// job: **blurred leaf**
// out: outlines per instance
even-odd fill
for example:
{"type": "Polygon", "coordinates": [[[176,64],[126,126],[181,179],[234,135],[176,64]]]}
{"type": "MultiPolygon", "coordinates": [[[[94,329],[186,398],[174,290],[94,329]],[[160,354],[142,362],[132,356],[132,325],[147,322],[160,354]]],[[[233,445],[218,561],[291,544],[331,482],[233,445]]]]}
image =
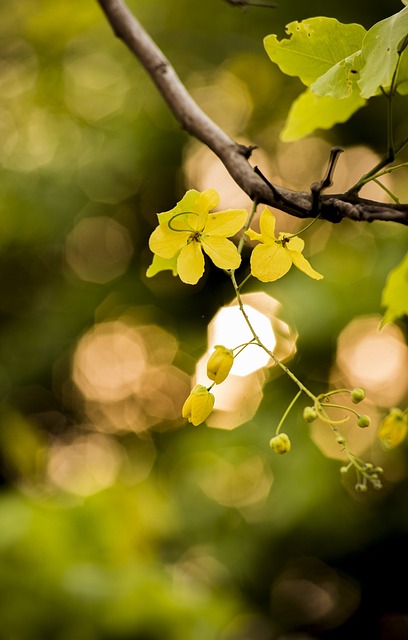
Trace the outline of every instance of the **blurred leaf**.
{"type": "Polygon", "coordinates": [[[350,118],[352,114],[365,104],[365,100],[355,93],[344,99],[338,100],[330,96],[322,96],[312,93],[309,88],[293,102],[289,112],[288,117],[281,135],[281,139],[286,142],[296,140],[305,136],[317,129],[329,129],[337,123],[345,122],[350,118]]]}
{"type": "Polygon", "coordinates": [[[46,440],[45,436],[34,423],[27,420],[19,414],[8,411],[2,418],[4,427],[0,432],[0,446],[4,457],[7,462],[7,471],[11,472],[11,475],[17,474],[23,479],[35,483],[39,478],[40,473],[44,471],[46,460],[46,440]]]}
{"type": "Polygon", "coordinates": [[[389,274],[383,291],[381,303],[386,309],[381,325],[383,326],[388,322],[392,322],[396,319],[408,314],[408,252],[399,265],[392,270],[389,274]]]}

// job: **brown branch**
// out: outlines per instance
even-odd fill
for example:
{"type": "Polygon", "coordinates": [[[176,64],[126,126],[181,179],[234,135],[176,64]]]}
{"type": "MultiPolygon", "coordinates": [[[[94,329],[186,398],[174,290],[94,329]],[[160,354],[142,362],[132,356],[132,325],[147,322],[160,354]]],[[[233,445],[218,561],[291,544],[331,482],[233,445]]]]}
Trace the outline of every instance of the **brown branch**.
{"type": "MultiPolygon", "coordinates": [[[[139,60],[150,76],[171,111],[183,129],[207,146],[216,154],[237,184],[251,199],[274,207],[299,218],[310,218],[316,215],[313,205],[313,197],[311,193],[297,192],[272,185],[260,177],[249,163],[252,147],[245,147],[236,143],[203,112],[190,95],[165,56],[127,7],[122,0],[98,0],[116,36],[121,39],[139,60]]],[[[320,196],[319,217],[334,223],[339,222],[344,218],[360,221],[388,220],[408,225],[408,204],[385,204],[361,198],[354,194],[346,193],[342,194],[320,196]]]]}

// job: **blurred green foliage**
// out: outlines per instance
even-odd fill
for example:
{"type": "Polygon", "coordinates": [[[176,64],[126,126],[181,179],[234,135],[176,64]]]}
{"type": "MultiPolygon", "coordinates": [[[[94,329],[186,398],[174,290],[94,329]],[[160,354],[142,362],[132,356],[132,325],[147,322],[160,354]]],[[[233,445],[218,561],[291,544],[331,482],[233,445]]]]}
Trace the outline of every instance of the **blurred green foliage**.
{"type": "MultiPolygon", "coordinates": [[[[173,416],[155,414],[155,400],[142,394],[132,403],[149,418],[152,429],[133,429],[124,421],[104,429],[71,380],[78,342],[96,324],[130,315],[135,326],[160,327],[178,340],[178,351],[165,360],[180,390],[206,346],[206,326],[219,307],[232,299],[227,283],[212,269],[198,289],[182,285],[167,273],[147,282],[144,272],[151,260],[146,241],[156,223],[155,212],[170,210],[188,187],[184,167],[191,143],[179,129],[139,64],[113,35],[96,2],[25,0],[0,6],[0,292],[1,487],[0,500],[0,638],[6,640],[219,640],[332,639],[350,637],[405,639],[408,616],[402,581],[408,530],[406,448],[390,453],[384,463],[390,469],[384,490],[361,498],[340,483],[338,463],[325,457],[310,438],[299,407],[288,422],[294,450],[284,459],[272,455],[267,443],[294,392],[290,381],[276,376],[267,385],[257,418],[232,431],[187,426],[173,416]],[[87,220],[87,236],[78,223],[87,220]]],[[[299,86],[270,65],[261,42],[268,33],[283,35],[285,23],[319,14],[369,26],[401,8],[400,2],[347,1],[328,7],[327,2],[288,0],[272,11],[254,9],[244,12],[218,0],[129,0],[129,5],[168,56],[189,88],[204,99],[209,86],[217,93],[228,76],[237,84],[236,103],[248,105],[247,117],[235,117],[232,135],[246,137],[272,159],[283,151],[277,136],[299,86]]],[[[329,230],[324,223],[309,241],[316,246],[313,265],[326,276],[319,286],[294,272],[266,290],[281,303],[300,336],[293,370],[316,391],[326,387],[339,333],[354,317],[381,313],[381,292],[388,274],[406,251],[407,231],[388,224],[358,225],[345,222],[329,230]]],[[[315,159],[297,147],[295,153],[313,175],[290,170],[279,174],[302,190],[321,177],[330,145],[366,145],[379,154],[385,147],[385,107],[375,100],[346,125],[324,133],[325,146],[315,159]]],[[[396,103],[396,129],[406,135],[408,119],[405,102],[396,103]]],[[[406,177],[395,184],[402,201],[408,199],[406,177]]],[[[93,401],[95,413],[111,410],[114,403],[93,401]]]]}

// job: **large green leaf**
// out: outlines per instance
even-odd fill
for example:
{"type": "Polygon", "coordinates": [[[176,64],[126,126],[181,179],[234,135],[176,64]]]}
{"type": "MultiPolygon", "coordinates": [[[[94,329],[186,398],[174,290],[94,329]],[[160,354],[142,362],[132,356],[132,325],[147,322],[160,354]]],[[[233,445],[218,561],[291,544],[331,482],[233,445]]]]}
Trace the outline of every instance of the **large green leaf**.
{"type": "Polygon", "coordinates": [[[336,124],[347,121],[355,111],[356,111],[367,102],[356,93],[352,93],[349,97],[339,100],[329,96],[320,96],[313,93],[307,88],[293,103],[289,112],[288,117],[281,135],[281,139],[286,142],[295,140],[303,137],[311,133],[318,128],[325,129],[329,129],[336,124]]]}
{"type": "MultiPolygon", "coordinates": [[[[381,88],[386,89],[390,87],[392,79],[398,60],[401,43],[408,34],[408,6],[399,12],[375,24],[367,33],[364,39],[362,49],[363,65],[358,83],[363,97],[368,98],[377,94],[381,88]]],[[[404,77],[399,74],[399,82],[404,83],[408,81],[408,77],[404,77]]],[[[407,68],[404,66],[403,71],[407,68]]]]}
{"type": "Polygon", "coordinates": [[[396,319],[408,314],[408,252],[399,265],[389,273],[386,284],[383,291],[381,303],[386,309],[383,319],[382,324],[383,325],[396,319]]]}
{"type": "Polygon", "coordinates": [[[408,94],[408,48],[402,53],[399,66],[396,85],[397,87],[397,91],[402,95],[408,94]]]}
{"type": "Polygon", "coordinates": [[[361,49],[331,67],[328,71],[317,79],[311,86],[311,90],[315,93],[322,96],[330,96],[337,99],[342,99],[347,97],[354,92],[359,93],[359,89],[357,82],[361,65],[361,49]]]}
{"type": "Polygon", "coordinates": [[[309,86],[321,76],[327,72],[335,65],[358,51],[361,47],[366,30],[359,24],[343,24],[332,18],[322,17],[316,17],[300,22],[292,22],[286,26],[286,31],[290,38],[279,41],[276,35],[268,35],[264,40],[264,45],[267,52],[272,61],[277,64],[284,73],[291,76],[298,76],[305,85],[309,86]]]}

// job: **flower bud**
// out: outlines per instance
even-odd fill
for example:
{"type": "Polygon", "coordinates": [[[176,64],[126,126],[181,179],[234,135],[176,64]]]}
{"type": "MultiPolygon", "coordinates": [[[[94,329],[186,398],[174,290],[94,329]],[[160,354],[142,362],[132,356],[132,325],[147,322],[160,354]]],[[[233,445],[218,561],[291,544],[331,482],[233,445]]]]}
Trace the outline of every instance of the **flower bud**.
{"type": "Polygon", "coordinates": [[[270,440],[270,446],[276,454],[284,454],[289,452],[291,448],[291,443],[289,438],[286,433],[282,433],[275,436],[270,440]]]}
{"type": "Polygon", "coordinates": [[[214,395],[208,391],[208,390],[205,386],[198,384],[192,390],[185,402],[182,409],[182,414],[183,418],[187,418],[195,427],[206,420],[212,411],[214,404],[214,395]]]}
{"type": "Polygon", "coordinates": [[[234,361],[234,356],[232,350],[220,345],[216,345],[213,352],[208,361],[207,366],[207,374],[208,378],[218,384],[224,381],[227,377],[230,371],[234,361]]]}
{"type": "Polygon", "coordinates": [[[370,417],[366,415],[363,415],[358,418],[357,423],[359,427],[364,428],[369,426],[371,421],[370,417]]]}
{"type": "Polygon", "coordinates": [[[360,387],[356,387],[358,388],[354,388],[351,392],[351,399],[353,403],[357,404],[363,400],[364,400],[366,394],[364,389],[360,387]]]}
{"type": "Polygon", "coordinates": [[[387,449],[392,449],[399,445],[406,437],[408,425],[408,416],[399,409],[394,407],[387,416],[382,421],[379,429],[378,436],[383,445],[387,449]]]}
{"type": "Polygon", "coordinates": [[[303,418],[306,422],[310,423],[314,421],[317,417],[317,413],[315,408],[311,406],[306,406],[303,411],[303,418]]]}

